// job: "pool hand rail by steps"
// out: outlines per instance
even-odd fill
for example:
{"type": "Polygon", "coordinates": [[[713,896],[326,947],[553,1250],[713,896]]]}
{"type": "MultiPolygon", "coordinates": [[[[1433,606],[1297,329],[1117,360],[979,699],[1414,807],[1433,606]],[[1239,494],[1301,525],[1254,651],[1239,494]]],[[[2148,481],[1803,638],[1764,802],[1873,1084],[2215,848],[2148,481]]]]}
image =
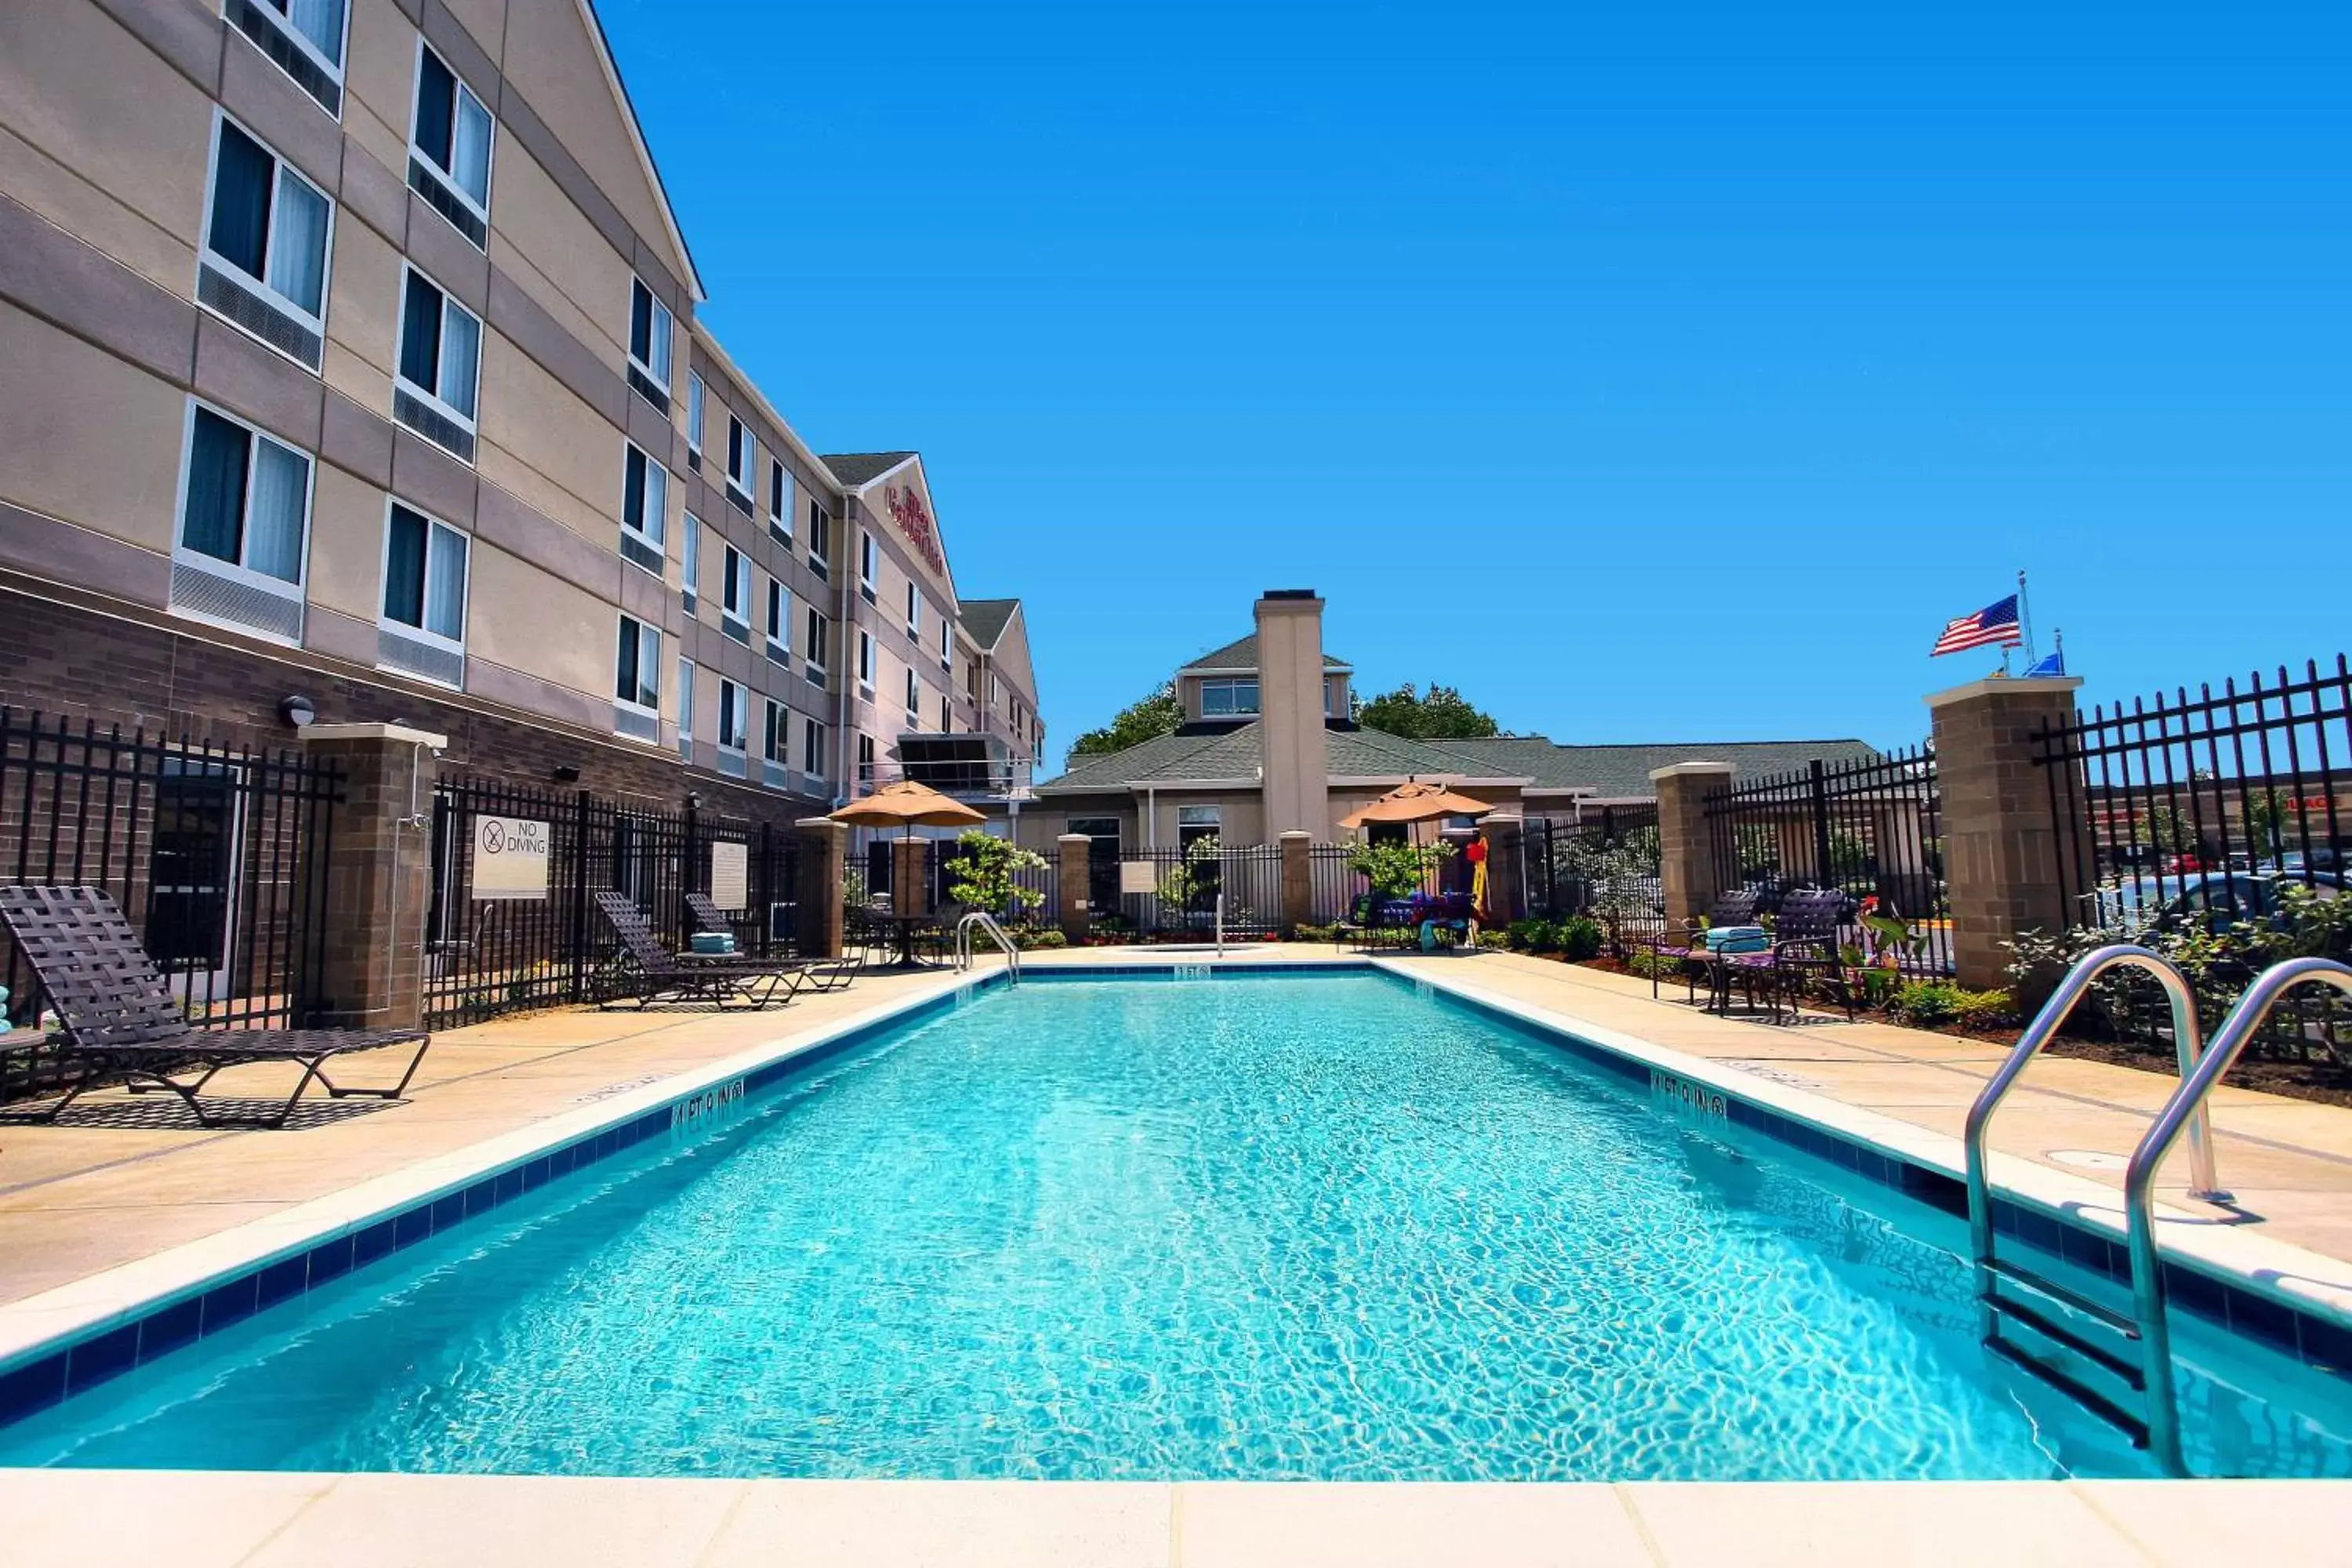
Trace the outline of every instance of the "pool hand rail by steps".
{"type": "Polygon", "coordinates": [[[992,916],[982,910],[967,912],[959,921],[956,930],[956,963],[959,970],[970,969],[972,960],[971,934],[975,927],[984,931],[1006,956],[1010,983],[1018,985],[1021,976],[1021,956],[1017,944],[1011,940],[992,916]]]}

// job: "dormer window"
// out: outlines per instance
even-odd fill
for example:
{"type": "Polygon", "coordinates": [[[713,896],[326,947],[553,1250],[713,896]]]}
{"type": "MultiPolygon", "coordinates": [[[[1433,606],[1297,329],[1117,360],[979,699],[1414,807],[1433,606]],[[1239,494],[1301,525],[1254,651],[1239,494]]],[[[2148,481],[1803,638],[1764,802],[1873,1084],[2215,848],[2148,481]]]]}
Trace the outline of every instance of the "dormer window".
{"type": "Polygon", "coordinates": [[[1259,683],[1255,677],[1204,679],[1201,684],[1202,714],[1205,718],[1255,716],[1259,713],[1259,683]]]}

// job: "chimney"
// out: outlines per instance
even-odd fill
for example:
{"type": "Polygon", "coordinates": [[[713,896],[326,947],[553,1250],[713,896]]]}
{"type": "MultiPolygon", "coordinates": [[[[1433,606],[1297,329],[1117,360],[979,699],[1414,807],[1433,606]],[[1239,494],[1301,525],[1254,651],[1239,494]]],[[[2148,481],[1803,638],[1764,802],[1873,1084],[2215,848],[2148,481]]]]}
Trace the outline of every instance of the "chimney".
{"type": "Polygon", "coordinates": [[[1321,632],[1323,601],[1310,589],[1268,590],[1255,605],[1259,670],[1265,837],[1269,843],[1284,831],[1306,830],[1321,841],[1331,836],[1328,793],[1328,775],[1324,713],[1324,658],[1321,632]]]}

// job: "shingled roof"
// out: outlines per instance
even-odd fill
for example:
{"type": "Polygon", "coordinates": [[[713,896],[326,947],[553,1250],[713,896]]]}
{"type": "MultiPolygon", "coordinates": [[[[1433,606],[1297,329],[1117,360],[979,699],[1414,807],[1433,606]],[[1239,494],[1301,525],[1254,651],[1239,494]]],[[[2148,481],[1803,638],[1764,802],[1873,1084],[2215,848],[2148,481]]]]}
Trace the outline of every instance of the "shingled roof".
{"type": "Polygon", "coordinates": [[[1740,777],[1750,778],[1803,769],[1815,758],[1829,762],[1866,760],[1878,754],[1867,742],[1853,738],[1768,742],[1646,743],[1587,745],[1559,744],[1539,736],[1431,741],[1422,744],[1456,757],[1459,771],[1493,776],[1528,776],[1535,790],[1586,790],[1601,799],[1645,799],[1655,794],[1648,773],[1656,769],[1686,761],[1730,762],[1740,777]]]}
{"type": "Polygon", "coordinates": [[[820,459],[843,485],[853,488],[861,485],[898,466],[918,454],[912,451],[854,453],[822,455],[820,459]]]}
{"type": "Polygon", "coordinates": [[[966,635],[983,650],[992,648],[1022,603],[1018,598],[963,599],[959,601],[959,624],[966,635]]]}
{"type": "MultiPolygon", "coordinates": [[[[1197,658],[1181,668],[1179,674],[1213,670],[1243,669],[1255,670],[1259,668],[1256,635],[1254,633],[1197,658]]],[[[1353,668],[1344,661],[1327,654],[1323,662],[1327,669],[1349,669],[1353,668]]]]}

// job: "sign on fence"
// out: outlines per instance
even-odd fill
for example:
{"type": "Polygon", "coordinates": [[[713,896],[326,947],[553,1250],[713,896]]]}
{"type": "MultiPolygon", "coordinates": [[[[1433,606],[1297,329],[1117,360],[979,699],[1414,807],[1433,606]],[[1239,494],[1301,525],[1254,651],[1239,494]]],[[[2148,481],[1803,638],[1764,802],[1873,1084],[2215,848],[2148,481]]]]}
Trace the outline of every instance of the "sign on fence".
{"type": "Polygon", "coordinates": [[[709,847],[709,895],[713,903],[723,911],[747,908],[750,902],[748,871],[748,846],[742,841],[713,841],[709,847]]]}
{"type": "Polygon", "coordinates": [[[1150,896],[1156,893],[1159,884],[1158,866],[1155,861],[1144,859],[1124,859],[1119,864],[1119,890],[1122,895],[1136,894],[1150,896]]]}
{"type": "Polygon", "coordinates": [[[478,900],[543,900],[547,896],[551,837],[548,823],[542,820],[483,815],[475,818],[470,897],[478,900]]]}

